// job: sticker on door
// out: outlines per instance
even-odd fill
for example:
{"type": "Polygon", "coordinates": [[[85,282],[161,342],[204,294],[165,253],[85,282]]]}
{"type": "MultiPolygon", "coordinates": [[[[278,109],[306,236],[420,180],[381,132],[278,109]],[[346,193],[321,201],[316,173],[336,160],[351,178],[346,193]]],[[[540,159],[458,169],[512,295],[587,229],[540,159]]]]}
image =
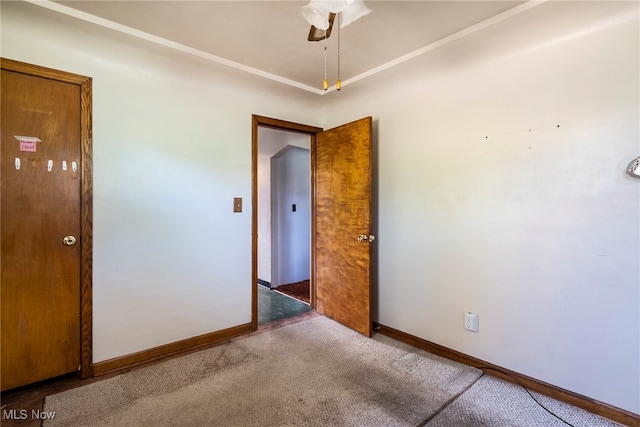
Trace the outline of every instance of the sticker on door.
{"type": "Polygon", "coordinates": [[[35,137],[23,136],[19,136],[15,135],[15,137],[19,142],[19,147],[20,151],[35,152],[37,148],[36,143],[41,141],[39,138],[35,137]]]}

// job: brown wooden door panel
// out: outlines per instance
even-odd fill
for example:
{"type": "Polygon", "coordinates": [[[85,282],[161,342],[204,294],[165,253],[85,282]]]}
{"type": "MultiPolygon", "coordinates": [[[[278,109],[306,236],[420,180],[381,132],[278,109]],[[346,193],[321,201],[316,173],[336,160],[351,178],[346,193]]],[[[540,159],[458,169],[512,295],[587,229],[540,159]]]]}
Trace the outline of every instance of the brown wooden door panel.
{"type": "Polygon", "coordinates": [[[2,326],[1,369],[3,390],[76,371],[80,364],[80,309],[81,169],[81,100],[80,85],[29,75],[2,69],[1,200],[1,229],[2,237],[1,280],[2,326]],[[21,142],[15,136],[37,137],[36,151],[21,151],[21,142]],[[63,245],[64,236],[73,236],[78,240],[74,246],[63,245]],[[20,170],[15,167],[15,158],[20,158],[20,170]],[[48,170],[48,161],[52,161],[52,170],[48,170]],[[63,171],[63,160],[67,169],[63,171]]]}
{"type": "Polygon", "coordinates": [[[367,336],[372,336],[370,271],[371,265],[371,243],[358,241],[358,235],[371,235],[371,140],[372,118],[368,117],[339,127],[316,134],[315,159],[316,246],[315,251],[315,278],[317,311],[367,336]]]}

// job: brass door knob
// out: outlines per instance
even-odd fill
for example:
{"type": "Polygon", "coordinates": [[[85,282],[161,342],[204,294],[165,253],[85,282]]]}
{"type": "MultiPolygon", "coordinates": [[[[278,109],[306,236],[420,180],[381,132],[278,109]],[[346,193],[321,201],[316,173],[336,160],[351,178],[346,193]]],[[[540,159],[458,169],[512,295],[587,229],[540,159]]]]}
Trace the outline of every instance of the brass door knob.
{"type": "Polygon", "coordinates": [[[75,237],[73,236],[67,236],[63,238],[63,244],[67,246],[73,246],[76,242],[77,241],[75,237]]]}

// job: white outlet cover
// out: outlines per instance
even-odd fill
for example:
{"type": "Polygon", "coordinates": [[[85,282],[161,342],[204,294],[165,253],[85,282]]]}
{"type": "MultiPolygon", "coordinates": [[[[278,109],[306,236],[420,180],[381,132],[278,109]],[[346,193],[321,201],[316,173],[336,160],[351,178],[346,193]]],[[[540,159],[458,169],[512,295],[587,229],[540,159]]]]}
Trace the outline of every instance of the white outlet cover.
{"type": "Polygon", "coordinates": [[[466,312],[464,316],[464,325],[465,329],[474,332],[478,332],[479,330],[479,318],[478,314],[473,313],[469,312],[466,312]]]}

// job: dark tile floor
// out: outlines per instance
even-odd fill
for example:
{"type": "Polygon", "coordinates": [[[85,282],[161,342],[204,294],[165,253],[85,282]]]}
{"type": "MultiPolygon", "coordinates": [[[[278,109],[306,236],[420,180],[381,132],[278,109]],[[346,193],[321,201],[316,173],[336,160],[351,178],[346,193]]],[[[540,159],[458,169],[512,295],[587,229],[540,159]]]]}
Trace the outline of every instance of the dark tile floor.
{"type": "Polygon", "coordinates": [[[284,320],[311,311],[311,307],[307,304],[301,301],[278,292],[262,285],[258,285],[258,324],[263,325],[271,322],[284,320]]]}

